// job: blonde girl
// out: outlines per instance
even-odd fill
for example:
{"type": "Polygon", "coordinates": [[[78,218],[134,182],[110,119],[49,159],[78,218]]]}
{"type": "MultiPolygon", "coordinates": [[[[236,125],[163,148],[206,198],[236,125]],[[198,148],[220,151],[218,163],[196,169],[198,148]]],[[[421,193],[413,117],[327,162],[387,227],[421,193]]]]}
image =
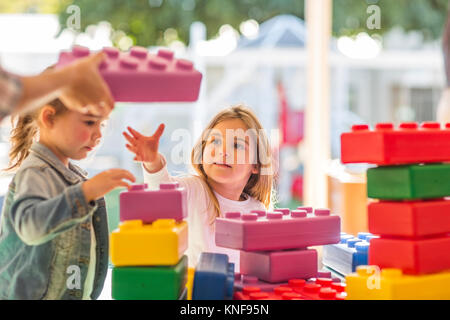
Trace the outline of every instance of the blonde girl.
{"type": "Polygon", "coordinates": [[[176,182],[187,189],[189,238],[188,258],[190,266],[196,266],[200,253],[204,251],[226,253],[235,264],[236,269],[239,269],[239,251],[215,246],[214,227],[215,218],[223,216],[226,212],[234,211],[249,212],[253,210],[266,210],[271,206],[272,183],[273,178],[272,169],[271,151],[266,134],[254,113],[249,108],[239,105],[220,111],[210,122],[193,148],[191,155],[191,161],[195,174],[175,177],[168,174],[165,157],[158,152],[159,140],[164,130],[164,124],[160,125],[153,136],[146,137],[128,126],[129,133],[123,133],[129,143],[125,146],[135,154],[135,160],[143,162],[144,174],[144,181],[152,188],[157,188],[159,183],[169,181],[176,182]]]}

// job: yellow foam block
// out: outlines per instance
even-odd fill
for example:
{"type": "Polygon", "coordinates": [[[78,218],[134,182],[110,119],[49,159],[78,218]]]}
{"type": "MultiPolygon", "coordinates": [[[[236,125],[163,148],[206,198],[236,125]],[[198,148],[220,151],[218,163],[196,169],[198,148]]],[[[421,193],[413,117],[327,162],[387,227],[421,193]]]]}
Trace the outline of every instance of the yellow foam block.
{"type": "Polygon", "coordinates": [[[111,258],[111,262],[116,266],[155,266],[174,265],[178,263],[187,248],[188,238],[188,233],[187,222],[183,221],[177,222],[173,219],[159,219],[150,224],[145,224],[140,220],[129,220],[120,224],[118,229],[114,230],[111,234],[110,248],[111,258]]]}
{"type": "Polygon", "coordinates": [[[347,300],[445,300],[450,299],[450,271],[424,275],[415,276],[409,275],[404,275],[400,269],[386,268],[381,270],[376,266],[358,266],[355,273],[350,274],[346,278],[347,300]]]}
{"type": "Polygon", "coordinates": [[[193,280],[194,281],[195,268],[188,268],[187,281],[186,285],[187,291],[187,300],[192,300],[193,280]]]}

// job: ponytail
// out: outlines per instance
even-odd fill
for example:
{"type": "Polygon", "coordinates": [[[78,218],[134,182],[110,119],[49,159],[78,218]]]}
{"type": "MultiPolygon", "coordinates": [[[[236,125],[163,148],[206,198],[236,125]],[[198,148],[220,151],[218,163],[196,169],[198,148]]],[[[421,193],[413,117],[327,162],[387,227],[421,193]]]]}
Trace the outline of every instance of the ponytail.
{"type": "MultiPolygon", "coordinates": [[[[9,167],[3,170],[6,171],[12,171],[18,168],[29,154],[30,153],[30,149],[34,141],[38,138],[39,128],[37,119],[42,108],[28,113],[22,114],[15,118],[12,119],[13,123],[13,128],[11,131],[11,138],[10,136],[11,148],[9,154],[9,167]],[[14,120],[17,118],[15,125],[14,120]]],[[[55,109],[57,115],[67,110],[63,103],[58,99],[55,99],[47,104],[55,109]]]]}
{"type": "Polygon", "coordinates": [[[33,114],[25,114],[18,117],[16,124],[11,131],[11,135],[10,139],[11,143],[11,148],[9,154],[10,166],[4,170],[6,171],[11,171],[19,167],[25,158],[29,155],[29,151],[33,142],[37,135],[38,131],[38,127],[33,114]]]}

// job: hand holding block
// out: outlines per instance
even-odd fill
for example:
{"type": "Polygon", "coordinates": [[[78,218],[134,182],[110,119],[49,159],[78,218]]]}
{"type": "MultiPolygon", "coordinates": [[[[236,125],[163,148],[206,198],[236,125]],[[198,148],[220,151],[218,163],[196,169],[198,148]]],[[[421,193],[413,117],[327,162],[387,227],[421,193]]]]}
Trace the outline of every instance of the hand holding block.
{"type": "Polygon", "coordinates": [[[215,245],[229,248],[248,251],[262,251],[304,248],[311,246],[339,243],[340,237],[340,220],[339,216],[331,215],[329,209],[316,209],[313,214],[307,214],[306,210],[294,210],[287,215],[281,212],[255,213],[242,214],[238,212],[229,212],[225,214],[225,218],[216,218],[215,245]]]}
{"type": "Polygon", "coordinates": [[[446,125],[443,130],[438,122],[425,122],[419,127],[417,123],[402,123],[397,130],[391,123],[380,123],[376,125],[375,130],[371,131],[367,125],[356,125],[352,126],[352,132],[344,133],[341,136],[341,159],[343,163],[369,163],[381,165],[442,162],[450,160],[450,123],[446,125]]]}
{"type": "MultiPolygon", "coordinates": [[[[142,47],[132,47],[129,52],[121,52],[115,48],[104,48],[107,58],[99,65],[100,73],[109,87],[115,101],[128,102],[189,102],[196,101],[198,98],[202,76],[200,72],[194,69],[192,62],[182,59],[176,59],[172,51],[165,49],[161,49],[155,54],[148,53],[147,49],[142,47]]],[[[63,66],[68,64],[79,58],[90,55],[90,49],[79,46],[74,46],[70,52],[61,52],[59,58],[57,67],[63,66]]]]}
{"type": "Polygon", "coordinates": [[[172,219],[161,219],[155,221],[151,224],[144,225],[141,220],[132,220],[124,222],[119,225],[119,229],[114,230],[111,234],[111,243],[110,247],[111,253],[111,261],[116,266],[168,266],[177,264],[187,248],[188,236],[187,221],[177,222],[172,219]]]}
{"type": "Polygon", "coordinates": [[[150,223],[158,219],[174,219],[180,221],[187,217],[187,194],[185,189],[178,186],[178,183],[160,183],[160,190],[147,190],[147,184],[137,185],[133,185],[131,189],[120,193],[120,221],[133,220],[141,220],[145,223],[150,223]]]}

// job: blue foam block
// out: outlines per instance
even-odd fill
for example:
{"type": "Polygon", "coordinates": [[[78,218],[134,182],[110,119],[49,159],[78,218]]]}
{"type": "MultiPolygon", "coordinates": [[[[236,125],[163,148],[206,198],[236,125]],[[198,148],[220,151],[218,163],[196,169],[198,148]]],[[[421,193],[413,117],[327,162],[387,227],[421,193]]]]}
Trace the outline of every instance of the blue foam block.
{"type": "Polygon", "coordinates": [[[227,300],[232,299],[233,295],[234,273],[234,264],[229,262],[228,255],[215,253],[203,252],[200,256],[199,262],[195,270],[193,286],[193,291],[192,300],[227,300]]]}

